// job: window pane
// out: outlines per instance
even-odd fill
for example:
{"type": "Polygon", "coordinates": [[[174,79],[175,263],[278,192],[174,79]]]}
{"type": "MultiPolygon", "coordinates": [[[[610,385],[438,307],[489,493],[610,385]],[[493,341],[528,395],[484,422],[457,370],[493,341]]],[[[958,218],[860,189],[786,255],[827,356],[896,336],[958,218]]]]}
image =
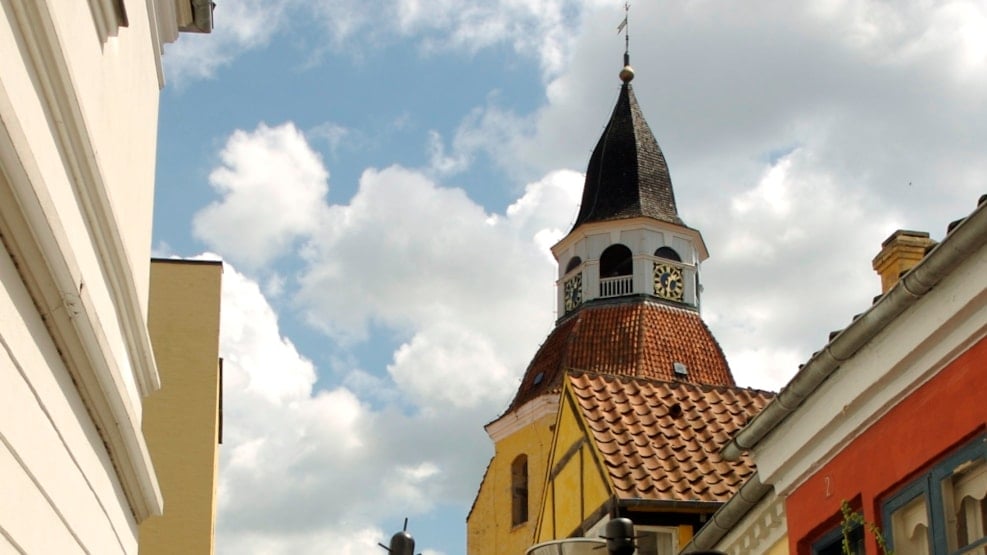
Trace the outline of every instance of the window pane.
{"type": "MultiPolygon", "coordinates": [[[[838,529],[825,535],[822,539],[813,544],[812,549],[813,555],[844,555],[842,528],[838,529]]],[[[857,525],[850,530],[847,538],[851,554],[856,555],[864,553],[864,543],[863,528],[857,525]]]]}
{"type": "Polygon", "coordinates": [[[894,553],[901,555],[929,555],[929,528],[928,513],[925,494],[917,497],[891,514],[891,528],[894,553]]]}
{"type": "MultiPolygon", "coordinates": [[[[987,526],[987,463],[982,459],[960,463],[942,483],[943,503],[946,520],[946,533],[949,551],[962,550],[972,544],[977,546],[986,538],[985,533],[987,526]]],[[[984,553],[983,546],[979,549],[963,551],[965,553],[984,553]]]]}
{"type": "Polygon", "coordinates": [[[669,532],[646,531],[642,532],[638,531],[637,551],[637,555],[674,555],[676,551],[673,542],[673,535],[669,532]]]}

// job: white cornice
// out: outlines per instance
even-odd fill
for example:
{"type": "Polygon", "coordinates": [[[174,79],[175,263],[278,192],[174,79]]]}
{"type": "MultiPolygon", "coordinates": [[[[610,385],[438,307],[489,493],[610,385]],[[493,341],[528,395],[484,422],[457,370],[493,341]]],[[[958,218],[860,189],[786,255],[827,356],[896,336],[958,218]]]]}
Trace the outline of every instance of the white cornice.
{"type": "Polygon", "coordinates": [[[161,387],[152,348],[128,256],[107,191],[97,157],[65,58],[46,3],[29,0],[11,0],[24,41],[28,48],[34,75],[40,85],[43,103],[50,121],[55,122],[53,137],[65,162],[67,172],[76,195],[108,286],[135,377],[142,395],[148,395],[161,387]]]}
{"type": "Polygon", "coordinates": [[[889,324],[864,347],[847,360],[798,408],[797,415],[778,426],[754,449],[754,457],[763,481],[774,485],[780,495],[787,495],[811,474],[908,396],[935,376],[958,356],[987,336],[987,290],[984,285],[984,277],[987,273],[987,244],[965,259],[962,264],[913,306],[889,324]]]}
{"type": "Polygon", "coordinates": [[[145,0],[148,19],[148,24],[158,79],[159,88],[164,87],[163,54],[163,44],[176,40],[178,32],[174,14],[173,0],[145,0]]]}
{"type": "Polygon", "coordinates": [[[750,512],[745,515],[744,519],[722,538],[714,547],[727,553],[767,553],[771,547],[786,537],[787,529],[785,514],[785,500],[770,491],[750,512]]]}
{"type": "Polygon", "coordinates": [[[554,415],[558,412],[559,398],[559,393],[549,393],[532,399],[517,409],[506,413],[494,421],[486,425],[485,429],[492,440],[496,443],[546,416],[554,415]]]}
{"type": "MultiPolygon", "coordinates": [[[[58,212],[45,187],[41,173],[8,92],[0,80],[0,167],[5,171],[0,182],[0,232],[70,372],[110,454],[130,507],[138,521],[162,511],[162,500],[146,445],[121,371],[113,357],[58,212]]],[[[62,151],[73,186],[84,201],[81,206],[98,248],[99,258],[124,329],[132,364],[142,369],[137,374],[142,388],[157,387],[157,373],[126,257],[106,199],[92,198],[95,189],[102,191],[103,184],[83,125],[81,137],[73,135],[83,124],[52,26],[46,4],[25,0],[9,0],[15,16],[13,23],[30,54],[34,78],[38,79],[55,133],[54,140],[62,151]],[[61,90],[53,85],[53,78],[68,88],[61,90]],[[95,182],[79,181],[94,176],[95,182]],[[113,244],[118,250],[105,252],[113,244]],[[141,358],[150,359],[149,366],[141,358]]]]}
{"type": "Polygon", "coordinates": [[[701,263],[708,258],[708,251],[699,231],[682,225],[673,224],[647,217],[637,217],[625,219],[596,221],[580,225],[550,248],[557,261],[562,253],[575,243],[591,235],[611,231],[622,231],[638,229],[645,229],[676,234],[689,239],[695,247],[698,259],[701,263]]]}
{"type": "Polygon", "coordinates": [[[115,0],[88,0],[90,8],[99,38],[101,43],[106,41],[109,36],[117,36],[119,27],[122,21],[126,21],[126,14],[119,11],[123,9],[122,4],[118,5],[115,0]]]}

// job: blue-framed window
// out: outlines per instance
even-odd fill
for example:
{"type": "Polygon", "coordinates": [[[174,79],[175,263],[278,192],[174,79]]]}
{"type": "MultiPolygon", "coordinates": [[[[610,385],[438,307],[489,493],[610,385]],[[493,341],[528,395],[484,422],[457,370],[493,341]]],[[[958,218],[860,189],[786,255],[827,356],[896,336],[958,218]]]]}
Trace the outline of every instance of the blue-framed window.
{"type": "MultiPolygon", "coordinates": [[[[811,555],[840,555],[844,554],[843,547],[843,538],[842,527],[838,527],[828,532],[822,536],[811,545],[811,555]]],[[[863,527],[856,523],[850,530],[847,536],[851,555],[862,555],[865,553],[864,548],[863,527]]]]}
{"type": "Polygon", "coordinates": [[[891,497],[882,505],[883,523],[890,547],[896,555],[965,555],[974,554],[987,555],[987,434],[983,434],[959,449],[891,497]]]}

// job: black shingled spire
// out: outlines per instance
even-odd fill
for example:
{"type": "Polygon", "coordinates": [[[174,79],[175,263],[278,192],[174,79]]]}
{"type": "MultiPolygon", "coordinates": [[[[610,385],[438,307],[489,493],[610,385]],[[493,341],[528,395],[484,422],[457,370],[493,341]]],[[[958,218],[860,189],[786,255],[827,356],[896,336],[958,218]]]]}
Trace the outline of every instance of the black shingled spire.
{"type": "Polygon", "coordinates": [[[573,229],[584,223],[644,216],[679,225],[685,225],[678,215],[670,176],[664,156],[642,113],[630,84],[633,73],[627,66],[621,75],[624,82],[610,120],[594,150],[588,165],[580,210],[573,229]]]}

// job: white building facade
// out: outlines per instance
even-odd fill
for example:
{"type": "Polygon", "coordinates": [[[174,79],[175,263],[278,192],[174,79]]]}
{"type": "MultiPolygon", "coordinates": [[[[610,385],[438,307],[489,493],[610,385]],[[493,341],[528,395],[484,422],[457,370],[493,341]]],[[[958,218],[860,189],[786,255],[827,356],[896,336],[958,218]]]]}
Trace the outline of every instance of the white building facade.
{"type": "Polygon", "coordinates": [[[211,29],[211,3],[189,0],[0,0],[0,391],[0,553],[137,553],[139,521],[162,511],[162,500],[141,430],[142,398],[160,386],[146,325],[159,91],[163,84],[162,45],[176,39],[180,29],[207,32],[211,29]]]}

